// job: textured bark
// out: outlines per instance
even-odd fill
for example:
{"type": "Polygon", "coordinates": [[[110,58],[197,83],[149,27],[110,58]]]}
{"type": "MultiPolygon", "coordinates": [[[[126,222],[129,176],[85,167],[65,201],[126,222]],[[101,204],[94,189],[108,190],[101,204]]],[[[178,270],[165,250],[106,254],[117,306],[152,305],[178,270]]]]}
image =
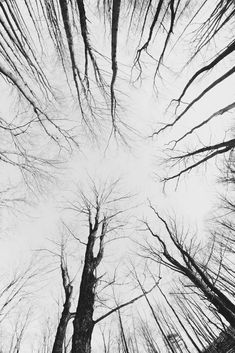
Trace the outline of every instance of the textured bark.
{"type": "Polygon", "coordinates": [[[99,208],[97,208],[94,224],[92,226],[91,215],[89,218],[89,234],[86,249],[84,266],[81,280],[79,297],[74,322],[73,321],[74,331],[72,341],[72,353],[91,353],[91,339],[94,326],[95,323],[93,319],[95,296],[95,290],[98,279],[97,276],[96,269],[103,257],[103,241],[106,230],[106,219],[104,218],[100,225],[99,218],[99,208]],[[99,237],[100,244],[97,256],[94,256],[94,248],[97,232],[102,223],[101,235],[99,237]]]}
{"type": "Polygon", "coordinates": [[[70,312],[73,288],[69,277],[67,266],[64,260],[63,255],[61,258],[61,273],[63,282],[63,286],[65,294],[65,301],[63,306],[63,310],[61,316],[57,329],[53,347],[52,352],[53,353],[62,353],[63,351],[63,344],[65,339],[66,331],[68,323],[72,316],[70,312]]]}
{"type": "Polygon", "coordinates": [[[73,323],[74,327],[74,331],[72,343],[72,353],[91,353],[91,339],[94,326],[93,315],[94,309],[95,293],[95,289],[96,279],[93,273],[92,267],[88,266],[84,268],[82,279],[78,304],[74,321],[73,323]]]}
{"type": "Polygon", "coordinates": [[[65,337],[67,326],[69,321],[71,317],[70,310],[69,312],[70,306],[70,300],[69,302],[65,302],[63,311],[62,312],[59,324],[57,328],[57,330],[53,347],[52,352],[53,353],[62,353],[63,351],[63,345],[65,337]]]}

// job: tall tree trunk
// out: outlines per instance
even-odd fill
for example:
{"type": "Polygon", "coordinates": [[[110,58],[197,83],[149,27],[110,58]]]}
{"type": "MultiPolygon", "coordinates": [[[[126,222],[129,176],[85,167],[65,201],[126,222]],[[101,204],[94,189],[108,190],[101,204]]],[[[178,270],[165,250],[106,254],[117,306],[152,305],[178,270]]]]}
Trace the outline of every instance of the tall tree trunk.
{"type": "Polygon", "coordinates": [[[63,351],[63,344],[65,339],[66,331],[68,323],[72,316],[70,312],[71,303],[72,297],[73,287],[70,280],[69,276],[66,262],[64,259],[63,253],[63,249],[62,247],[61,264],[61,272],[65,297],[65,301],[63,306],[63,310],[61,316],[57,329],[55,338],[53,346],[52,353],[62,353],[63,351]]]}
{"type": "Polygon", "coordinates": [[[89,230],[88,241],[86,247],[85,260],[82,275],[78,303],[73,324],[74,328],[74,331],[72,339],[72,348],[71,353],[91,353],[91,339],[95,323],[93,319],[95,296],[95,291],[98,279],[96,270],[103,257],[104,247],[103,243],[105,234],[106,234],[107,222],[105,216],[101,222],[98,215],[100,210],[98,202],[97,204],[94,223],[92,225],[91,215],[89,211],[89,230]],[[97,239],[97,233],[101,226],[101,232],[99,238],[99,249],[96,256],[94,256],[94,246],[97,239]]]}
{"type": "Polygon", "coordinates": [[[72,342],[72,353],[91,353],[91,339],[93,331],[94,325],[93,317],[95,296],[95,291],[96,279],[93,274],[93,270],[89,267],[89,268],[84,267],[80,289],[80,292],[78,304],[75,317],[73,324],[74,328],[74,332],[72,342]]]}
{"type": "Polygon", "coordinates": [[[63,345],[65,337],[67,326],[71,315],[69,312],[69,306],[68,308],[65,302],[63,313],[62,311],[62,313],[59,324],[57,328],[57,330],[53,347],[52,352],[53,353],[62,353],[63,351],[63,345]]]}

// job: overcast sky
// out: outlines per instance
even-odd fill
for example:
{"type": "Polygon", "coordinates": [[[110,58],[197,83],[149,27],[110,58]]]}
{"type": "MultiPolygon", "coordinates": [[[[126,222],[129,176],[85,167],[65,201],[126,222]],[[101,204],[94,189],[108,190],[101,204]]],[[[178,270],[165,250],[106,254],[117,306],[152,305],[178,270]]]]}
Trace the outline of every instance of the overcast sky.
{"type": "MultiPolygon", "coordinates": [[[[162,213],[175,215],[178,220],[198,229],[199,237],[205,238],[208,221],[216,205],[218,192],[222,190],[216,183],[218,172],[216,163],[212,162],[192,172],[181,179],[177,188],[175,181],[167,184],[164,192],[160,178],[165,176],[166,172],[165,166],[161,163],[166,142],[178,136],[194,122],[200,121],[231,101],[234,95],[235,82],[231,79],[227,80],[212,92],[196,107],[191,112],[174,130],[158,138],[149,137],[160,124],[171,117],[171,109],[166,114],[166,107],[171,99],[177,97],[182,85],[192,73],[186,69],[181,77],[174,72],[185,54],[185,48],[179,48],[172,69],[163,81],[159,81],[158,96],[153,91],[153,83],[150,79],[154,65],[146,60],[147,71],[142,83],[134,86],[128,86],[131,71],[129,64],[131,60],[132,44],[130,40],[126,47],[126,39],[123,31],[119,43],[119,66],[121,78],[118,82],[117,87],[120,91],[129,87],[127,96],[120,94],[120,101],[123,106],[121,118],[136,130],[134,132],[126,130],[125,134],[128,144],[112,139],[109,144],[107,136],[97,143],[83,138],[80,152],[76,151],[70,156],[68,161],[55,172],[56,181],[48,186],[45,194],[39,195],[32,206],[22,203],[15,203],[16,210],[0,209],[0,225],[2,231],[0,253],[0,265],[3,270],[7,271],[30,258],[34,250],[47,247],[49,238],[55,239],[59,235],[62,219],[66,221],[63,209],[66,202],[76,192],[77,188],[87,184],[88,176],[98,181],[107,180],[121,179],[120,187],[124,193],[134,194],[129,206],[133,208],[133,217],[137,220],[150,215],[146,207],[148,198],[162,213]]],[[[213,124],[213,135],[209,124],[200,134],[201,141],[213,140],[223,136],[225,130],[229,127],[231,122],[229,118],[219,117],[213,124]]],[[[6,89],[4,84],[0,89],[0,93],[4,99],[5,103],[1,109],[4,115],[11,105],[11,91],[6,89]]],[[[6,166],[1,166],[2,175],[6,182],[18,180],[18,176],[13,169],[6,166]]],[[[70,118],[75,120],[77,112],[73,107],[70,112],[70,118]]],[[[53,74],[56,80],[60,81],[60,75],[53,67],[53,74]]],[[[194,144],[198,136],[190,137],[186,143],[194,144]]],[[[192,91],[192,97],[200,86],[200,80],[197,88],[192,91]]],[[[101,41],[100,45],[105,46],[101,41]]]]}

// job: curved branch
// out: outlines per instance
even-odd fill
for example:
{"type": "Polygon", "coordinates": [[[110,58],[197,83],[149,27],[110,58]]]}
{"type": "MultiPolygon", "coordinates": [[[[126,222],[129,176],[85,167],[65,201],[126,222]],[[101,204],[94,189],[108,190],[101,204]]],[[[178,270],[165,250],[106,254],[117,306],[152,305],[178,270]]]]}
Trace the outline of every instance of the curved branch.
{"type": "Polygon", "coordinates": [[[235,139],[233,139],[228,141],[211,146],[208,146],[194,151],[178,157],[172,158],[172,160],[175,159],[181,160],[201,153],[212,151],[212,152],[205,157],[199,160],[198,162],[194,163],[180,171],[180,172],[168,177],[162,179],[163,182],[166,182],[170,180],[178,178],[183,174],[190,171],[196,167],[221,154],[223,154],[235,148],[235,139]]]}
{"type": "Polygon", "coordinates": [[[210,117],[203,121],[199,124],[195,126],[189,131],[187,132],[182,136],[178,139],[174,141],[174,147],[182,140],[187,136],[191,134],[196,130],[200,128],[212,120],[213,118],[224,114],[235,108],[235,102],[232,103],[222,108],[211,115],[210,117]]]}
{"type": "Polygon", "coordinates": [[[161,132],[165,130],[170,127],[172,127],[185,115],[187,111],[207,93],[216,86],[223,81],[233,74],[235,73],[235,66],[234,66],[223,75],[221,76],[200,93],[196,98],[191,101],[183,111],[183,112],[178,115],[174,120],[172,123],[169,123],[164,126],[157,131],[152,134],[152,136],[157,135],[161,132]]]}
{"type": "Polygon", "coordinates": [[[191,78],[185,86],[180,96],[176,101],[177,101],[179,105],[183,97],[188,89],[192,84],[198,76],[199,76],[203,73],[212,69],[213,68],[221,61],[229,55],[235,50],[235,41],[233,41],[225,50],[212,61],[207,65],[198,70],[191,78]]]}

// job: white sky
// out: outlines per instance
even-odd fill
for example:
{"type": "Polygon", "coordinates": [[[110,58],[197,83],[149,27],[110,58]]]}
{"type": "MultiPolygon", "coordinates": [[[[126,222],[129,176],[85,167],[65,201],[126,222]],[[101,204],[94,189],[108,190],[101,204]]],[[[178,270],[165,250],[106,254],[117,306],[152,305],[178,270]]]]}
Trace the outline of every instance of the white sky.
{"type": "MultiPolygon", "coordinates": [[[[177,79],[177,83],[172,84],[172,75],[160,86],[158,101],[152,91],[152,84],[149,80],[150,71],[140,87],[129,89],[129,96],[123,98],[125,109],[122,119],[126,119],[134,128],[141,132],[142,136],[131,135],[130,148],[113,143],[106,149],[107,142],[82,146],[82,151],[74,153],[58,177],[56,184],[50,187],[50,193],[43,196],[38,205],[32,209],[28,207],[19,207],[24,213],[1,210],[0,224],[2,231],[0,253],[0,264],[2,269],[7,271],[31,256],[31,251],[41,247],[48,247],[48,238],[54,238],[58,232],[59,224],[62,215],[61,202],[69,198],[76,189],[76,184],[82,185],[87,182],[87,175],[101,180],[121,177],[124,192],[129,192],[136,195],[133,204],[138,206],[134,212],[134,216],[141,218],[147,214],[145,203],[148,197],[160,211],[176,215],[178,219],[197,226],[201,237],[205,235],[205,221],[216,202],[218,186],[215,185],[215,179],[217,175],[215,163],[211,163],[207,170],[203,167],[183,177],[176,191],[174,183],[170,183],[164,194],[156,175],[164,175],[164,166],[159,166],[159,159],[162,155],[161,150],[172,132],[167,132],[158,139],[148,139],[144,137],[151,134],[158,123],[169,119],[164,114],[165,107],[171,98],[175,98],[186,79],[191,73],[186,71],[185,76],[177,79]]],[[[234,96],[235,79],[230,79],[211,93],[197,106],[192,111],[174,131],[175,136],[191,124],[189,118],[194,122],[208,116],[215,111],[230,103],[234,96]]],[[[119,46],[119,66],[124,78],[130,73],[128,68],[120,63],[126,64],[130,61],[131,43],[127,49],[123,40],[119,46]]],[[[224,126],[229,126],[226,117],[219,118],[213,125],[213,137],[209,126],[205,128],[205,135],[201,138],[219,138],[224,130],[224,126]]],[[[119,80],[118,88],[128,85],[119,80]]],[[[6,168],[6,179],[8,169],[6,168]]],[[[216,76],[220,74],[218,70],[216,76]]],[[[178,59],[180,63],[180,55],[178,59]]],[[[193,95],[197,92],[193,91],[193,95]]]]}

